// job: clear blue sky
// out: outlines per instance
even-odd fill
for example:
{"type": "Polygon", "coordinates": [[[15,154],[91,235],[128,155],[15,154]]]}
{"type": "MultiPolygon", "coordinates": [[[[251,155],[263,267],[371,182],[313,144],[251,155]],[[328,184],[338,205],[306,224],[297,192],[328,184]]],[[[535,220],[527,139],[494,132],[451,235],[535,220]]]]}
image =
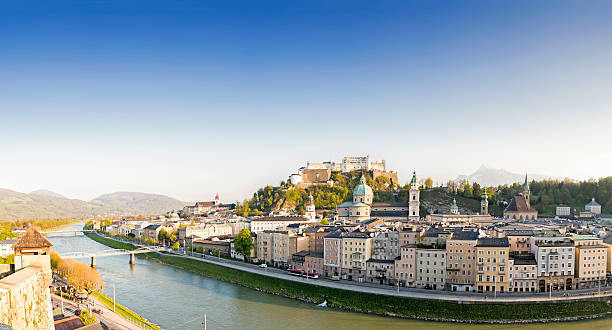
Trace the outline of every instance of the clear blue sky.
{"type": "Polygon", "coordinates": [[[443,180],[474,171],[479,165],[582,179],[612,175],[612,140],[610,133],[612,114],[612,1],[515,1],[300,1],[108,1],[7,1],[0,3],[0,187],[26,192],[43,187],[75,198],[89,199],[111,191],[142,191],[166,194],[184,200],[207,200],[219,192],[225,201],[242,200],[260,186],[281,181],[307,161],[339,160],[346,155],[369,155],[384,160],[406,180],[414,167],[419,175],[443,180]]]}

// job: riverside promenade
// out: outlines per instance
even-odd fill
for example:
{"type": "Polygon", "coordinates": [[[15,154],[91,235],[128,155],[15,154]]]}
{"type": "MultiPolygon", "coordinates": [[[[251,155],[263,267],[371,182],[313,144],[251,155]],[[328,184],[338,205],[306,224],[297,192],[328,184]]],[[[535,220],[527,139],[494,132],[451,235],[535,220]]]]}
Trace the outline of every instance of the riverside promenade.
{"type": "MultiPolygon", "coordinates": [[[[125,319],[106,307],[100,302],[96,300],[96,304],[95,309],[99,309],[103,313],[92,313],[105,328],[106,329],[128,330],[132,329],[141,330],[145,329],[125,319]]],[[[59,308],[63,306],[66,313],[66,315],[73,315],[75,310],[79,309],[82,307],[73,301],[66,299],[55,294],[51,295],[53,302],[53,308],[59,308]],[[62,306],[61,301],[64,301],[62,306]]]]}
{"type": "MultiPolygon", "coordinates": [[[[549,297],[549,293],[522,294],[516,293],[498,293],[497,295],[466,292],[439,291],[411,288],[398,287],[345,281],[333,281],[325,279],[310,279],[292,276],[282,270],[273,268],[262,268],[257,265],[200,254],[187,251],[176,251],[166,248],[165,250],[156,252],[182,258],[186,258],[230,268],[246,272],[285,280],[332,288],[365,293],[395,296],[416,299],[424,299],[462,303],[535,303],[558,302],[569,302],[585,300],[608,300],[612,298],[612,287],[607,287],[553,292],[549,297]]],[[[132,241],[113,237],[98,233],[97,235],[120,242],[128,243],[138,246],[143,245],[132,241]]]]}

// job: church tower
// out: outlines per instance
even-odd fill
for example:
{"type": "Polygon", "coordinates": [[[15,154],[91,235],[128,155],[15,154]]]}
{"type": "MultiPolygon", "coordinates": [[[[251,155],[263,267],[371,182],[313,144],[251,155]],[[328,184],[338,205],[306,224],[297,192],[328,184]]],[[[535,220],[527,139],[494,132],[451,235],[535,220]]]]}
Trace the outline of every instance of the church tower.
{"type": "Polygon", "coordinates": [[[529,187],[527,173],[525,176],[525,179],[523,187],[523,195],[527,203],[530,205],[530,189],[529,187]]]}
{"type": "Polygon", "coordinates": [[[459,214],[459,210],[457,204],[456,205],[456,200],[454,197],[453,202],[453,203],[450,208],[450,214],[458,215],[459,214]]]}
{"type": "Polygon", "coordinates": [[[306,212],[305,216],[309,219],[313,221],[316,219],[316,214],[314,201],[311,193],[309,196],[309,201],[307,205],[306,206],[306,212]]]}
{"type": "Polygon", "coordinates": [[[481,197],[481,207],[480,214],[483,215],[487,215],[488,213],[488,197],[486,191],[486,187],[484,187],[483,193],[481,197]]]}
{"type": "Polygon", "coordinates": [[[419,198],[420,193],[417,182],[416,176],[416,172],[414,170],[413,175],[410,183],[409,200],[409,217],[408,217],[410,221],[418,221],[420,217],[419,216],[420,201],[419,198]]]}

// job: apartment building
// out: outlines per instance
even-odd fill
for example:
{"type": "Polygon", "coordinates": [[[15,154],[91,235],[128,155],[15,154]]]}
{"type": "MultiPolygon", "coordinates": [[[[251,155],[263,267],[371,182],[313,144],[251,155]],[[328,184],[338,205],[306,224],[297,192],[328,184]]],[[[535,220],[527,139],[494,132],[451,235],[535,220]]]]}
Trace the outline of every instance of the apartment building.
{"type": "Polygon", "coordinates": [[[312,221],[306,217],[298,216],[268,216],[266,217],[262,217],[251,220],[250,227],[251,232],[258,233],[262,231],[268,230],[285,229],[288,225],[295,224],[302,224],[307,223],[312,221]]]}
{"type": "Polygon", "coordinates": [[[579,235],[573,234],[571,238],[575,246],[575,253],[576,257],[575,262],[575,266],[576,288],[585,288],[595,286],[606,279],[607,253],[607,249],[603,244],[603,240],[594,235],[579,235]]]}
{"type": "Polygon", "coordinates": [[[416,287],[416,274],[417,270],[416,263],[416,254],[417,244],[407,244],[400,247],[400,254],[399,258],[395,260],[395,276],[398,280],[400,286],[411,287],[416,287]]]}
{"type": "Polygon", "coordinates": [[[537,263],[538,288],[538,292],[547,292],[551,290],[563,290],[572,288],[574,281],[574,270],[575,248],[570,238],[554,232],[545,232],[531,238],[531,247],[537,263]]]}
{"type": "Polygon", "coordinates": [[[446,249],[442,248],[426,247],[422,245],[419,245],[416,250],[416,287],[437,290],[442,290],[445,288],[446,278],[446,249]]]}
{"type": "Polygon", "coordinates": [[[534,235],[534,232],[531,230],[509,230],[505,232],[505,235],[508,239],[509,244],[511,253],[531,253],[531,239],[534,235]]]}
{"type": "Polygon", "coordinates": [[[474,291],[474,287],[476,275],[476,251],[475,247],[478,239],[478,232],[474,231],[456,231],[446,243],[446,254],[447,258],[446,269],[446,289],[453,291],[474,291]]]}
{"type": "Polygon", "coordinates": [[[343,264],[343,256],[342,235],[347,231],[339,229],[333,232],[327,234],[324,238],[324,258],[323,262],[324,274],[326,277],[339,276],[341,275],[341,271],[343,264]]]}
{"type": "Polygon", "coordinates": [[[366,262],[371,258],[371,242],[372,238],[369,233],[363,232],[351,232],[343,235],[342,240],[342,267],[341,272],[343,279],[354,281],[363,282],[365,281],[367,266],[366,262]]]}
{"type": "Polygon", "coordinates": [[[475,283],[476,290],[479,292],[507,292],[508,287],[507,266],[508,268],[509,245],[508,240],[505,236],[504,238],[479,238],[476,245],[477,269],[477,275],[475,283]]]}
{"type": "Polygon", "coordinates": [[[291,256],[296,253],[302,251],[307,251],[309,238],[306,236],[296,234],[290,231],[274,230],[267,230],[257,234],[257,255],[259,259],[264,261],[277,267],[283,268],[288,267],[291,260],[291,256]]]}
{"type": "Polygon", "coordinates": [[[391,231],[389,232],[384,232],[379,234],[372,239],[372,250],[371,254],[372,259],[387,260],[395,260],[395,258],[399,256],[399,232],[395,231],[391,231]]]}
{"type": "Polygon", "coordinates": [[[509,263],[509,280],[508,291],[526,293],[530,292],[533,293],[538,291],[537,282],[537,263],[534,255],[520,255],[510,256],[509,263]]]}
{"type": "Polygon", "coordinates": [[[366,281],[370,283],[375,283],[389,285],[396,285],[395,276],[395,260],[379,259],[369,259],[366,263],[366,281]]]}

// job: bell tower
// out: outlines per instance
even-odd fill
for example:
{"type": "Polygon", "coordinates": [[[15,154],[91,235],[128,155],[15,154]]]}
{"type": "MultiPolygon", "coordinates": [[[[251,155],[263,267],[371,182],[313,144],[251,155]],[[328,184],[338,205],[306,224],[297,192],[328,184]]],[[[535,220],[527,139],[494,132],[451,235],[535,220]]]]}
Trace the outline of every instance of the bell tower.
{"type": "Polygon", "coordinates": [[[408,219],[411,221],[418,221],[420,217],[419,214],[420,202],[419,197],[420,199],[420,193],[417,182],[416,173],[414,170],[413,175],[410,183],[409,200],[409,214],[408,219]]]}
{"type": "Polygon", "coordinates": [[[486,187],[484,187],[483,193],[481,197],[481,205],[480,214],[483,215],[488,215],[488,197],[486,191],[486,187]]]}

